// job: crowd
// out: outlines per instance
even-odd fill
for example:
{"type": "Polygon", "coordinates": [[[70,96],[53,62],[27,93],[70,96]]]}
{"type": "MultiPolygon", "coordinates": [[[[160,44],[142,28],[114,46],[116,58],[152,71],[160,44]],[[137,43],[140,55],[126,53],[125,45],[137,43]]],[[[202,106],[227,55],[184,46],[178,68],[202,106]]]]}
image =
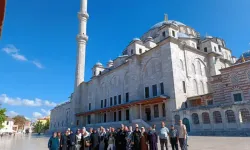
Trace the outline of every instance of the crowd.
{"type": "Polygon", "coordinates": [[[82,130],[78,129],[75,133],[69,129],[63,135],[59,132],[55,132],[49,140],[48,145],[49,150],[158,150],[158,141],[160,144],[161,150],[168,149],[168,143],[169,141],[172,147],[172,150],[178,150],[179,148],[178,143],[180,146],[181,150],[187,150],[187,134],[185,126],[180,119],[178,126],[171,125],[170,130],[166,127],[164,122],[161,123],[161,127],[159,131],[156,131],[156,126],[154,125],[147,130],[143,127],[139,128],[138,124],[135,125],[135,130],[132,129],[132,126],[128,127],[121,124],[121,128],[116,129],[109,127],[111,128],[106,129],[102,127],[96,129],[90,128],[88,132],[84,126],[82,130]]]}

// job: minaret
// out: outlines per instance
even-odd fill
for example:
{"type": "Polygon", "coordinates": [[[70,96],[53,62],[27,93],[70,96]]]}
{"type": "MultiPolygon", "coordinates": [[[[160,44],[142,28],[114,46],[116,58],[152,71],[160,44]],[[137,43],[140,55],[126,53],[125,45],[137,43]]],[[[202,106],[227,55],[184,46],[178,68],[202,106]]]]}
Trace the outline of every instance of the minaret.
{"type": "Polygon", "coordinates": [[[79,24],[79,32],[77,36],[77,42],[78,46],[77,49],[76,66],[75,83],[75,90],[84,80],[85,64],[86,48],[86,44],[88,40],[88,37],[86,31],[87,25],[87,21],[89,17],[88,13],[87,12],[87,0],[81,0],[81,6],[79,14],[78,12],[79,24]]]}

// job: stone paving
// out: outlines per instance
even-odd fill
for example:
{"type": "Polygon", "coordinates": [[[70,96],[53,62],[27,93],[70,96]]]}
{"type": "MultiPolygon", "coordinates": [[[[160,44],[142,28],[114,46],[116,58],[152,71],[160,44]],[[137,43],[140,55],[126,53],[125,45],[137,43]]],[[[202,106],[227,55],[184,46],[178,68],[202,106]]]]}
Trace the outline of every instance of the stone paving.
{"type": "MultiPolygon", "coordinates": [[[[250,137],[205,137],[193,136],[189,138],[189,145],[188,150],[238,150],[236,149],[243,150],[250,150],[250,137]]],[[[14,137],[10,136],[6,136],[2,138],[0,138],[0,150],[46,150],[47,148],[48,137],[25,136],[23,135],[17,135],[14,137]]],[[[168,149],[171,150],[171,148],[168,149]]]]}

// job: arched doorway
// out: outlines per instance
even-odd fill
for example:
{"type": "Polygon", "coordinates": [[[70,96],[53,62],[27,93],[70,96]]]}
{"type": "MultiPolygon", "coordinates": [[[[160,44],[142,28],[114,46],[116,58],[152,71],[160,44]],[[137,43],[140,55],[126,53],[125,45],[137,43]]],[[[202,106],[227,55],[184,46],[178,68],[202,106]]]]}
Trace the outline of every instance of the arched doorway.
{"type": "Polygon", "coordinates": [[[186,126],[187,132],[190,132],[190,124],[188,119],[186,118],[183,119],[183,124],[186,126]]]}

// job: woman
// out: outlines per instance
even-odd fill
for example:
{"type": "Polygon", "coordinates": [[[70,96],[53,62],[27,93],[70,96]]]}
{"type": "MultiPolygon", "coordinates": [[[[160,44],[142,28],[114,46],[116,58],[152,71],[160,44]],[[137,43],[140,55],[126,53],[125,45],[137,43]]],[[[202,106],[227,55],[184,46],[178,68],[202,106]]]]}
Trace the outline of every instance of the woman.
{"type": "Polygon", "coordinates": [[[148,134],[148,138],[150,150],[157,150],[158,149],[157,145],[158,141],[158,135],[157,135],[155,130],[151,129],[153,128],[151,127],[150,126],[148,134]]]}
{"type": "Polygon", "coordinates": [[[115,139],[113,135],[113,133],[110,133],[108,137],[108,145],[107,150],[114,150],[114,149],[115,145],[114,147],[115,143],[115,139]]]}
{"type": "Polygon", "coordinates": [[[76,135],[76,143],[75,148],[76,146],[76,150],[80,150],[81,146],[81,140],[82,136],[80,131],[78,128],[76,135]]]}
{"type": "Polygon", "coordinates": [[[59,148],[59,140],[57,136],[57,134],[58,133],[54,132],[52,137],[49,139],[48,146],[49,150],[58,150],[59,148]]]}
{"type": "Polygon", "coordinates": [[[90,134],[85,130],[87,129],[83,128],[83,132],[81,140],[81,149],[79,150],[89,150],[90,148],[90,134]]]}
{"type": "Polygon", "coordinates": [[[100,145],[99,146],[99,150],[104,150],[105,146],[104,139],[105,141],[105,134],[106,136],[105,128],[102,127],[99,135],[99,141],[100,145]]]}
{"type": "Polygon", "coordinates": [[[145,131],[145,128],[143,127],[141,127],[141,141],[140,139],[141,143],[141,150],[148,150],[148,143],[147,145],[148,141],[148,135],[145,131]]]}

